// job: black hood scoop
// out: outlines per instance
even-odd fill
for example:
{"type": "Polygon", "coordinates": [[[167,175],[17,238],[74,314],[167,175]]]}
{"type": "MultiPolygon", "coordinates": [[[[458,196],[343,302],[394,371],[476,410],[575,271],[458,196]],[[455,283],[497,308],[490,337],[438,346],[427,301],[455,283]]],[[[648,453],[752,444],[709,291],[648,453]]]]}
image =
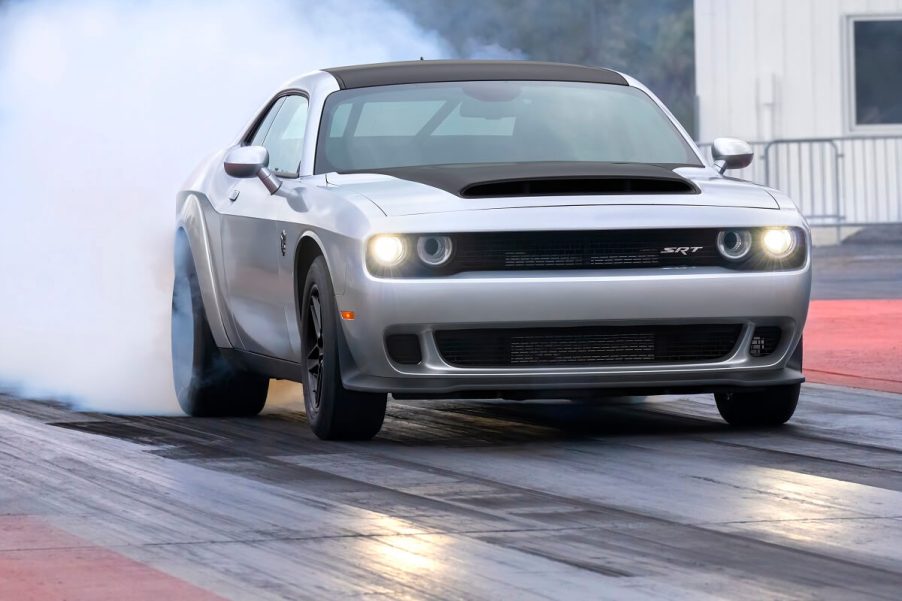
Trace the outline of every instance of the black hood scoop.
{"type": "Polygon", "coordinates": [[[470,185],[461,190],[460,196],[467,198],[508,197],[515,196],[545,196],[590,195],[641,194],[687,194],[696,193],[696,189],[689,182],[655,178],[594,176],[592,177],[538,178],[489,182],[470,185]]]}
{"type": "Polygon", "coordinates": [[[389,168],[366,170],[367,173],[378,173],[444,190],[463,198],[485,198],[539,196],[648,194],[698,194],[699,190],[693,183],[664,166],[645,164],[622,163],[550,162],[541,163],[465,164],[389,168]]]}

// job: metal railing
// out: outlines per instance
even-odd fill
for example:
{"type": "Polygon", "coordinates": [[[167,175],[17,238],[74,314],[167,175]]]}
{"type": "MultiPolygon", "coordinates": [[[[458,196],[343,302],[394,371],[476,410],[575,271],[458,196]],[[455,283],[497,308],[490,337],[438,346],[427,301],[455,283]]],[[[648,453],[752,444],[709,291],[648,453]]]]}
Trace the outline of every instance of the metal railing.
{"type": "MultiPolygon", "coordinates": [[[[868,225],[894,223],[902,223],[902,136],[854,136],[837,138],[786,139],[751,143],[756,158],[747,169],[727,172],[731,176],[776,188],[790,195],[812,225],[868,225]]],[[[710,143],[699,145],[710,162],[710,143]]]]}

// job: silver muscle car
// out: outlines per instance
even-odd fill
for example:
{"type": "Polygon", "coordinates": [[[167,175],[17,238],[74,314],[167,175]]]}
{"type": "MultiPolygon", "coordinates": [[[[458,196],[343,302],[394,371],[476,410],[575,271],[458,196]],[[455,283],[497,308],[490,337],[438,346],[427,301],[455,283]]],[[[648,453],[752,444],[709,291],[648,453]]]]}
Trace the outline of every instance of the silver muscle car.
{"type": "Polygon", "coordinates": [[[790,199],[778,191],[722,176],[725,169],[745,167],[753,158],[748,145],[732,138],[715,141],[710,165],[681,126],[654,95],[633,78],[608,70],[550,63],[478,61],[417,61],[324,69],[296,79],[277,92],[230,146],[212,155],[194,172],[178,195],[172,345],[175,384],[180,405],[190,415],[253,415],[263,409],[270,377],[302,381],[308,420],[317,436],[328,439],[367,439],[380,430],[388,398],[566,398],[628,394],[713,392],[720,414],[733,425],[778,425],[789,419],[796,408],[802,376],[802,336],[810,295],[809,227],[790,199]]]}

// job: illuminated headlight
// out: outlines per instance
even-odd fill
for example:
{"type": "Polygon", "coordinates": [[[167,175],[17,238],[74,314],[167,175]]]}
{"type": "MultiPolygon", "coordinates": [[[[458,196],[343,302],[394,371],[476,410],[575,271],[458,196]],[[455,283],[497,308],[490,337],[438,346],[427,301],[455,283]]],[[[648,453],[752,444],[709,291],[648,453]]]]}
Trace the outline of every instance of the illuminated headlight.
{"type": "Polygon", "coordinates": [[[795,250],[797,242],[795,234],[792,230],[783,228],[765,229],[761,239],[762,244],[767,253],[774,258],[781,259],[787,257],[795,250]]]}
{"type": "Polygon", "coordinates": [[[420,260],[427,265],[434,267],[440,266],[448,262],[451,258],[453,247],[451,238],[447,236],[420,236],[417,242],[417,253],[420,260]]]}
{"type": "Polygon", "coordinates": [[[379,264],[385,267],[390,267],[398,265],[404,259],[406,252],[405,241],[400,237],[392,235],[380,235],[375,237],[370,241],[369,250],[371,257],[379,264]]]}
{"type": "Polygon", "coordinates": [[[717,248],[721,255],[730,260],[737,261],[746,257],[751,250],[752,244],[752,238],[751,233],[747,230],[726,230],[719,232],[717,239],[717,248]]]}

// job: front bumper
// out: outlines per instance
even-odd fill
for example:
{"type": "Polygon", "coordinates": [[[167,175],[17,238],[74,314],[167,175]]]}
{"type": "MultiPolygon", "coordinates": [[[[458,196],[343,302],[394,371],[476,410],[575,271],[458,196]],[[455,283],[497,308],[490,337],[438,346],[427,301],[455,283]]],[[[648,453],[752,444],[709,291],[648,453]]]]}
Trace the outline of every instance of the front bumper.
{"type": "Polygon", "coordinates": [[[356,320],[341,322],[343,335],[342,376],[345,387],[355,390],[428,395],[479,392],[599,389],[638,391],[721,390],[802,382],[800,366],[789,360],[801,336],[807,314],[811,282],[810,261],[800,270],[771,272],[738,272],[717,268],[657,269],[567,272],[487,272],[426,279],[377,279],[361,269],[347,279],[346,290],[337,298],[340,311],[355,311],[356,320]],[[690,363],[547,367],[463,368],[443,361],[432,334],[438,329],[564,326],[690,324],[694,323],[719,323],[742,324],[742,332],[732,352],[719,360],[690,363]],[[423,360],[418,365],[400,365],[391,360],[385,347],[386,334],[413,333],[419,337],[423,360]],[[751,357],[749,347],[755,326],[778,325],[784,333],[776,351],[765,357],[751,357]]]}

